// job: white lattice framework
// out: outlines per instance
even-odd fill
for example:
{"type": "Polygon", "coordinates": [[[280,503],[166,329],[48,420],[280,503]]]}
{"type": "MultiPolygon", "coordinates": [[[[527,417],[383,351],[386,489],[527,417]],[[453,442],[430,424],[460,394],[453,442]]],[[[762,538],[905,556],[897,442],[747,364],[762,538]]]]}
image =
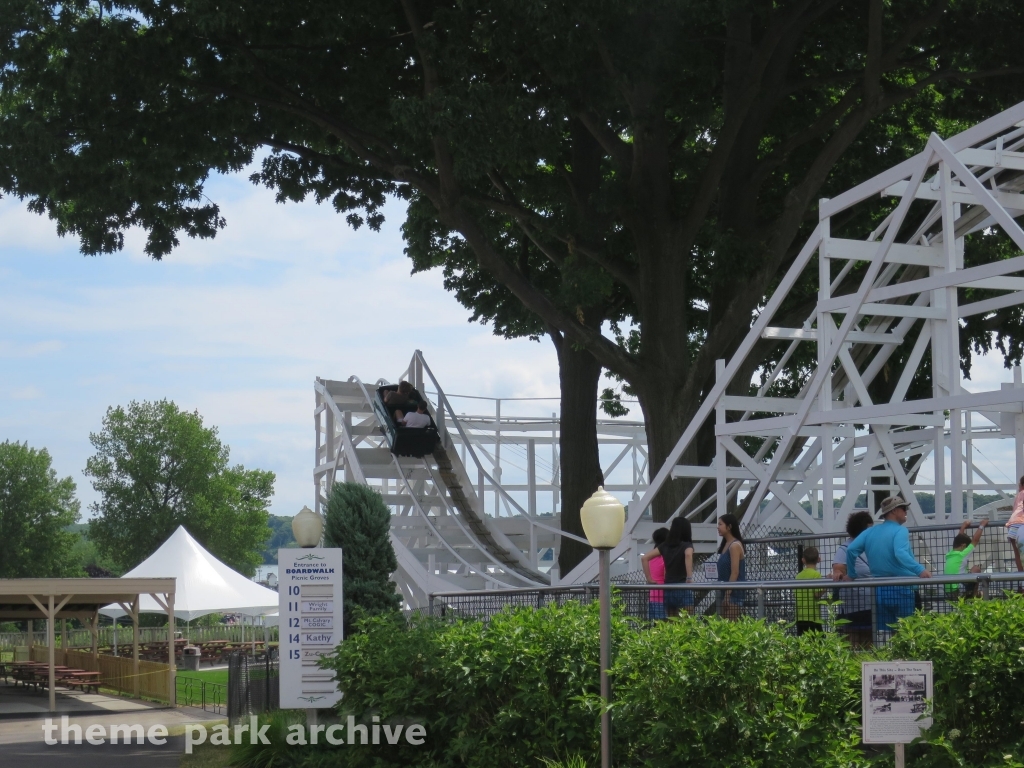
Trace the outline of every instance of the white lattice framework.
{"type": "MultiPolygon", "coordinates": [[[[840,530],[861,494],[879,490],[898,492],[910,501],[912,524],[959,522],[967,515],[991,515],[1008,506],[1015,484],[996,482],[978,467],[973,456],[976,440],[1014,440],[1017,478],[1024,474],[1024,391],[1019,367],[999,390],[972,393],[965,388],[959,365],[961,319],[1024,304],[1024,255],[990,262],[973,253],[965,268],[965,235],[998,227],[1023,251],[1024,233],[1014,218],[1024,214],[1024,102],[947,140],[933,133],[921,153],[832,199],[820,201],[818,224],[731,360],[718,362],[716,383],[640,502],[630,506],[625,540],[612,555],[629,558],[635,532],[658,489],[675,477],[696,480],[694,489],[677,512],[696,520],[711,520],[735,508],[745,510],[744,527],[760,530],[783,524],[812,532],[840,530]],[[787,351],[755,398],[725,394],[757,342],[764,337],[791,341],[787,351]],[[817,256],[819,293],[816,308],[799,329],[771,326],[773,317],[805,271],[817,256]],[[899,201],[880,226],[861,240],[832,237],[832,218],[881,195],[899,201]],[[815,344],[818,363],[796,398],[769,397],[769,388],[800,344],[815,344]],[[680,465],[679,460],[704,423],[714,418],[717,452],[709,466],[680,465]],[[928,357],[929,352],[933,390],[929,398],[906,400],[913,376],[928,357]],[[872,402],[868,388],[879,375],[899,375],[888,402],[872,402]],[[894,351],[906,342],[913,345],[901,372],[885,371],[894,351]],[[937,511],[927,518],[913,492],[934,492],[937,511]],[[958,292],[962,287],[992,291],[990,297],[960,304],[958,292]],[[1000,500],[975,511],[973,493],[996,493],[1000,500]],[[932,484],[920,483],[923,468],[931,469],[932,484]],[[839,292],[853,281],[856,290],[839,292]],[[760,444],[754,453],[744,446],[760,444]]],[[[597,570],[593,556],[567,575],[566,582],[587,581],[597,570]]]]}

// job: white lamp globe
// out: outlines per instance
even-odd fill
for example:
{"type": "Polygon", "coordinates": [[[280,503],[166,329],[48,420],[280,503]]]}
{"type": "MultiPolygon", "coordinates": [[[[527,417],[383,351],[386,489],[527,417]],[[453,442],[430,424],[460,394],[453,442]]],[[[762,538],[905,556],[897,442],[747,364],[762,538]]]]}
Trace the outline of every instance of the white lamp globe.
{"type": "Polygon", "coordinates": [[[623,533],[625,521],[625,509],[620,501],[601,486],[581,507],[581,521],[584,532],[590,545],[596,549],[611,549],[619,543],[623,533]]]}
{"type": "Polygon", "coordinates": [[[303,548],[317,547],[320,543],[323,530],[323,518],[305,506],[292,520],[292,529],[293,535],[298,545],[303,548]]]}

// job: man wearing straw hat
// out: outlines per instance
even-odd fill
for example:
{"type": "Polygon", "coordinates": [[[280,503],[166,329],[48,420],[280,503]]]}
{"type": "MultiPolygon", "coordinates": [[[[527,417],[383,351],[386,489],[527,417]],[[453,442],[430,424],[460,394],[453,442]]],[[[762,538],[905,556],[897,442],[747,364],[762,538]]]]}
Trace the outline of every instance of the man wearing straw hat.
{"type": "MultiPolygon", "coordinates": [[[[899,496],[883,499],[878,516],[884,522],[866,529],[847,547],[847,569],[851,578],[856,579],[856,560],[864,552],[870,565],[873,577],[911,577],[930,578],[932,574],[915,558],[911,547],[909,533],[904,526],[907,519],[908,503],[899,496]]],[[[899,618],[911,615],[914,610],[914,588],[909,586],[887,586],[876,589],[876,601],[877,629],[893,630],[899,618]]]]}

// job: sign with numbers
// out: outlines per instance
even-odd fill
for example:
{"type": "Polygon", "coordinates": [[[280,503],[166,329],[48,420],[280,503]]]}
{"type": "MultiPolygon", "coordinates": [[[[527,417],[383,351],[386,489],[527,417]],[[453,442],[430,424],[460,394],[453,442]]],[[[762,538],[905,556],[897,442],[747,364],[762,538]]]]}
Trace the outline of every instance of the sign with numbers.
{"type": "Polygon", "coordinates": [[[323,656],[331,654],[342,639],[343,584],[342,579],[342,550],[337,548],[310,548],[306,549],[282,549],[278,550],[280,639],[280,709],[330,708],[341,699],[332,671],[320,669],[319,664],[323,656]]]}

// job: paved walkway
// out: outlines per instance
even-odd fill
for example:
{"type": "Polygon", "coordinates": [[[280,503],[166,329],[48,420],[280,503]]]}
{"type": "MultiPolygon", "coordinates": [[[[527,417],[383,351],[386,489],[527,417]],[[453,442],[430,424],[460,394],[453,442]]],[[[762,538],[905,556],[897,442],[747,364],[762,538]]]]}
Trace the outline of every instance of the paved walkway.
{"type": "MultiPolygon", "coordinates": [[[[74,715],[69,715],[69,724],[80,725],[84,731],[90,725],[96,724],[104,726],[108,731],[110,726],[124,724],[141,725],[147,732],[150,726],[158,724],[166,726],[171,736],[183,734],[186,723],[218,721],[226,722],[226,718],[191,707],[180,707],[175,709],[163,709],[147,708],[130,712],[74,715]]],[[[23,719],[0,721],[0,745],[7,745],[25,743],[36,743],[45,747],[43,727],[46,718],[32,717],[23,719]]],[[[62,715],[58,712],[53,719],[59,723],[62,715]]],[[[79,745],[67,745],[74,748],[79,745]]],[[[8,754],[5,747],[3,754],[8,754]]],[[[81,748],[88,746],[84,743],[81,748]]]]}
{"type": "MultiPolygon", "coordinates": [[[[0,764],[28,768],[65,768],[69,765],[80,768],[178,768],[181,754],[184,750],[184,730],[187,723],[219,721],[226,722],[223,717],[192,708],[160,709],[145,706],[134,711],[106,712],[94,714],[68,715],[69,725],[79,725],[84,733],[90,725],[101,725],[108,735],[112,726],[141,725],[147,734],[150,727],[157,724],[165,726],[168,731],[167,743],[162,745],[143,743],[91,745],[86,742],[50,745],[44,742],[44,717],[0,720],[0,764]]],[[[53,736],[60,740],[60,712],[54,718],[58,727],[53,736]]]]}
{"type": "MultiPolygon", "coordinates": [[[[85,713],[120,712],[152,709],[157,705],[127,698],[75,691],[58,689],[55,702],[58,713],[85,713]]],[[[0,719],[40,716],[45,717],[48,712],[48,691],[38,690],[21,685],[17,686],[9,683],[0,683],[0,719]]]]}
{"type": "Polygon", "coordinates": [[[108,744],[100,746],[82,745],[63,745],[49,746],[42,743],[26,742],[4,747],[4,761],[6,765],[28,768],[66,768],[70,765],[79,768],[178,768],[184,748],[184,737],[169,738],[167,745],[159,746],[147,744],[141,745],[108,744]]]}

